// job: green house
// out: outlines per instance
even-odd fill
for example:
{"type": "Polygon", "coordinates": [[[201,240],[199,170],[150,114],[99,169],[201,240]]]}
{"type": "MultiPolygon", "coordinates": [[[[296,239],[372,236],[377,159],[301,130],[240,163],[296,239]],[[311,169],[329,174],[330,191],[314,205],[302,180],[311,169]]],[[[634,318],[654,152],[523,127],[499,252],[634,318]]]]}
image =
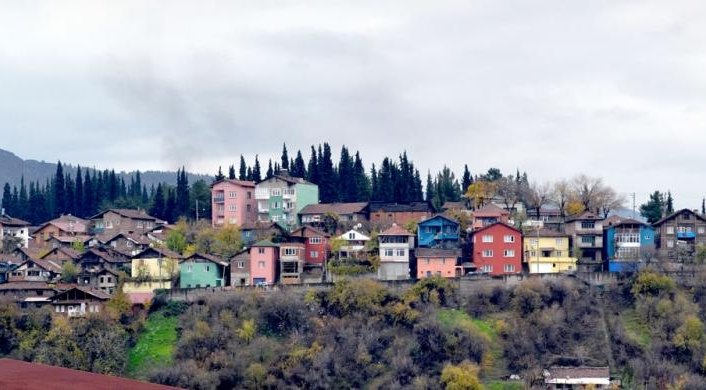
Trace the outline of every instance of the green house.
{"type": "Polygon", "coordinates": [[[227,262],[215,256],[196,253],[183,260],[180,264],[180,288],[220,287],[225,285],[228,266],[227,262]]]}

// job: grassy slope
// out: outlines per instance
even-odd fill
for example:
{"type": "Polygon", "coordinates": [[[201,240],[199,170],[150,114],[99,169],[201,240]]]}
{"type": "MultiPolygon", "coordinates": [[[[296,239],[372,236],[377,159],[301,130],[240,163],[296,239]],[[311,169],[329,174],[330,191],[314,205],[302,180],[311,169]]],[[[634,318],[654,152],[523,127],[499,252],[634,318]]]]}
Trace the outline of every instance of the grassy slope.
{"type": "Polygon", "coordinates": [[[625,310],[622,314],[623,325],[628,337],[639,345],[644,349],[650,346],[651,340],[651,334],[648,325],[642,322],[638,317],[634,310],[625,310]]]}
{"type": "Polygon", "coordinates": [[[128,364],[126,375],[135,378],[143,378],[151,368],[170,365],[173,361],[173,353],[177,339],[176,325],[177,326],[178,317],[166,317],[160,313],[154,313],[148,317],[145,326],[145,330],[140,336],[135,346],[129,351],[128,364]]]}

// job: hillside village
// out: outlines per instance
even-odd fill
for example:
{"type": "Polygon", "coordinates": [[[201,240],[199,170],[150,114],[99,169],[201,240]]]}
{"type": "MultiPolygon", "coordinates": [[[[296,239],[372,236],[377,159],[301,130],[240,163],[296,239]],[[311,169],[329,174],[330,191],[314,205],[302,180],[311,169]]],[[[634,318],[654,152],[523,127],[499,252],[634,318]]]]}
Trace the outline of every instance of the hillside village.
{"type": "Polygon", "coordinates": [[[446,202],[438,209],[430,201],[408,202],[380,202],[320,203],[318,186],[279,167],[276,173],[259,182],[221,178],[211,184],[211,224],[214,229],[233,232],[236,247],[228,257],[175,245],[174,238],[186,234],[176,225],[167,223],[141,209],[108,209],[85,219],[66,214],[36,226],[5,214],[0,217],[0,231],[5,243],[0,265],[0,297],[15,302],[23,308],[50,306],[57,315],[79,316],[102,311],[106,302],[121,288],[136,308],[148,304],[157,289],[254,288],[285,284],[329,283],[344,276],[361,275],[385,281],[414,280],[438,276],[446,278],[501,278],[508,275],[590,272],[630,273],[652,264],[664,270],[682,271],[703,260],[706,241],[706,216],[689,209],[677,210],[649,224],[641,220],[583,210],[571,216],[547,203],[537,207],[517,201],[510,205],[500,196],[477,199],[467,194],[460,202],[446,202]]]}

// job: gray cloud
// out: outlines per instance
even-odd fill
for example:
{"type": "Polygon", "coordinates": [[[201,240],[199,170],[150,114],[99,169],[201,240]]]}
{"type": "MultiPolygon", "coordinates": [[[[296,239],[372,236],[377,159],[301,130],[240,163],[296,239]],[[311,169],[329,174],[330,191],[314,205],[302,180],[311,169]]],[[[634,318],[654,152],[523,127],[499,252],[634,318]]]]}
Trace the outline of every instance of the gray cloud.
{"type": "Polygon", "coordinates": [[[0,33],[15,38],[0,47],[0,134],[3,146],[27,158],[57,160],[122,169],[173,169],[182,165],[207,174],[237,161],[238,156],[278,158],[282,141],[309,156],[309,145],[329,141],[337,149],[342,144],[361,151],[367,165],[406,149],[420,168],[436,170],[446,163],[459,172],[466,162],[476,173],[495,165],[505,171],[525,170],[539,180],[551,180],[583,172],[601,177],[624,193],[636,192],[643,201],[649,191],[672,189],[680,206],[696,207],[704,193],[699,167],[704,164],[706,79],[703,73],[705,28],[701,23],[706,13],[702,2],[616,1],[575,2],[477,1],[320,1],[303,3],[290,1],[225,1],[153,3],[135,2],[38,2],[9,4],[0,15],[0,33]]]}

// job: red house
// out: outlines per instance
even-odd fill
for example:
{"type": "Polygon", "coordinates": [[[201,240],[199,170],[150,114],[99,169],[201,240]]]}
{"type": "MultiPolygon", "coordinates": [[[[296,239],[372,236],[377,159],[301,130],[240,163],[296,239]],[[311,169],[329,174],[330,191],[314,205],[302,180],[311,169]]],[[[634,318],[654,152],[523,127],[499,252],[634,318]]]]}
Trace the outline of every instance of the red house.
{"type": "Polygon", "coordinates": [[[481,228],[473,233],[472,240],[472,254],[473,262],[479,271],[487,272],[491,275],[496,275],[517,274],[522,272],[522,267],[521,263],[522,255],[522,235],[521,231],[505,223],[496,223],[481,228]]]}
{"type": "Polygon", "coordinates": [[[321,230],[308,226],[304,226],[290,233],[290,238],[296,238],[305,244],[305,252],[304,257],[306,265],[315,266],[321,266],[325,263],[329,250],[328,248],[330,236],[321,230]]]}

